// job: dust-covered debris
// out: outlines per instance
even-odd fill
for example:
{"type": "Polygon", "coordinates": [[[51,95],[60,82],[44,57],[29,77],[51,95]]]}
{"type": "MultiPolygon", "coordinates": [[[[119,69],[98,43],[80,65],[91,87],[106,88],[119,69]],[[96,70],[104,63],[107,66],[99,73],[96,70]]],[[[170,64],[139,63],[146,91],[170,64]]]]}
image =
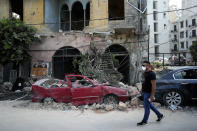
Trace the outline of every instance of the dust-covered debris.
{"type": "Polygon", "coordinates": [[[128,107],[127,107],[126,103],[120,102],[118,108],[119,110],[123,111],[127,110],[128,107]]]}
{"type": "Polygon", "coordinates": [[[105,108],[106,111],[112,111],[114,108],[114,106],[112,105],[106,105],[105,108]]]}
{"type": "Polygon", "coordinates": [[[4,82],[4,83],[0,85],[0,93],[6,93],[11,91],[12,89],[13,84],[10,82],[4,82]]]}
{"type": "Polygon", "coordinates": [[[32,91],[32,87],[25,87],[24,86],[23,91],[27,92],[31,92],[32,91]]]}
{"type": "Polygon", "coordinates": [[[119,82],[118,88],[120,88],[126,90],[131,97],[135,97],[134,96],[140,95],[140,92],[137,86],[130,86],[125,84],[121,82],[119,82]]]}

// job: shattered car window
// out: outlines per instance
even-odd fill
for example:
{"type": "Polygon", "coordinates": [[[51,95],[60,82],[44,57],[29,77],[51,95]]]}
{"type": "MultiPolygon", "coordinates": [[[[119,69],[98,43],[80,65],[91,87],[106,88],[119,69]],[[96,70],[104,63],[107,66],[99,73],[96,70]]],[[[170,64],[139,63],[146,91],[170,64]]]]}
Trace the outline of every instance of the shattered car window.
{"type": "Polygon", "coordinates": [[[54,79],[51,79],[47,80],[40,84],[40,86],[41,86],[45,88],[60,88],[68,86],[67,85],[67,84],[64,80],[54,79]]]}

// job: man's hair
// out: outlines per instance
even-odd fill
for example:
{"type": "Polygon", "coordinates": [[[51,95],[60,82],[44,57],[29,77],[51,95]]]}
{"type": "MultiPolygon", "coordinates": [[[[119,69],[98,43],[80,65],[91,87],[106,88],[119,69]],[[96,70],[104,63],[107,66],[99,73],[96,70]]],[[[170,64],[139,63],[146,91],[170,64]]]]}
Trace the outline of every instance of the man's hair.
{"type": "Polygon", "coordinates": [[[149,65],[151,65],[149,61],[143,61],[143,63],[145,63],[149,65]]]}

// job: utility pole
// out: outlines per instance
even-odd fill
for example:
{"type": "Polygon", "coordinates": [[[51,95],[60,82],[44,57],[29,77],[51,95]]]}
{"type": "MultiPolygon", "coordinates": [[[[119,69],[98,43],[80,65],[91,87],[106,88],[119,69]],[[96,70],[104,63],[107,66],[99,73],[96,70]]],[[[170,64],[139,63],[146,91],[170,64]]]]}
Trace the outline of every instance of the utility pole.
{"type": "Polygon", "coordinates": [[[149,42],[150,36],[150,24],[148,27],[148,62],[149,60],[149,50],[150,46],[149,48],[150,44],[149,42]]]}

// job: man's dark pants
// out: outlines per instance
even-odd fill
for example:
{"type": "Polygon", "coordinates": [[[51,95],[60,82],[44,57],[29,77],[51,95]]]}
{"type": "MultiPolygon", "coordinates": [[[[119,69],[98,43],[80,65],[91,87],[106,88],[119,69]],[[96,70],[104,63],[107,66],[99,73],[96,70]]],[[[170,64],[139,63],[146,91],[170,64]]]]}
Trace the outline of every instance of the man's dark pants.
{"type": "Polygon", "coordinates": [[[152,111],[155,112],[155,115],[156,113],[157,117],[161,117],[162,115],[158,110],[152,103],[149,99],[150,99],[151,94],[149,93],[142,92],[144,93],[142,93],[144,100],[144,108],[145,112],[144,115],[143,122],[147,122],[150,114],[150,109],[154,110],[152,111]]]}

